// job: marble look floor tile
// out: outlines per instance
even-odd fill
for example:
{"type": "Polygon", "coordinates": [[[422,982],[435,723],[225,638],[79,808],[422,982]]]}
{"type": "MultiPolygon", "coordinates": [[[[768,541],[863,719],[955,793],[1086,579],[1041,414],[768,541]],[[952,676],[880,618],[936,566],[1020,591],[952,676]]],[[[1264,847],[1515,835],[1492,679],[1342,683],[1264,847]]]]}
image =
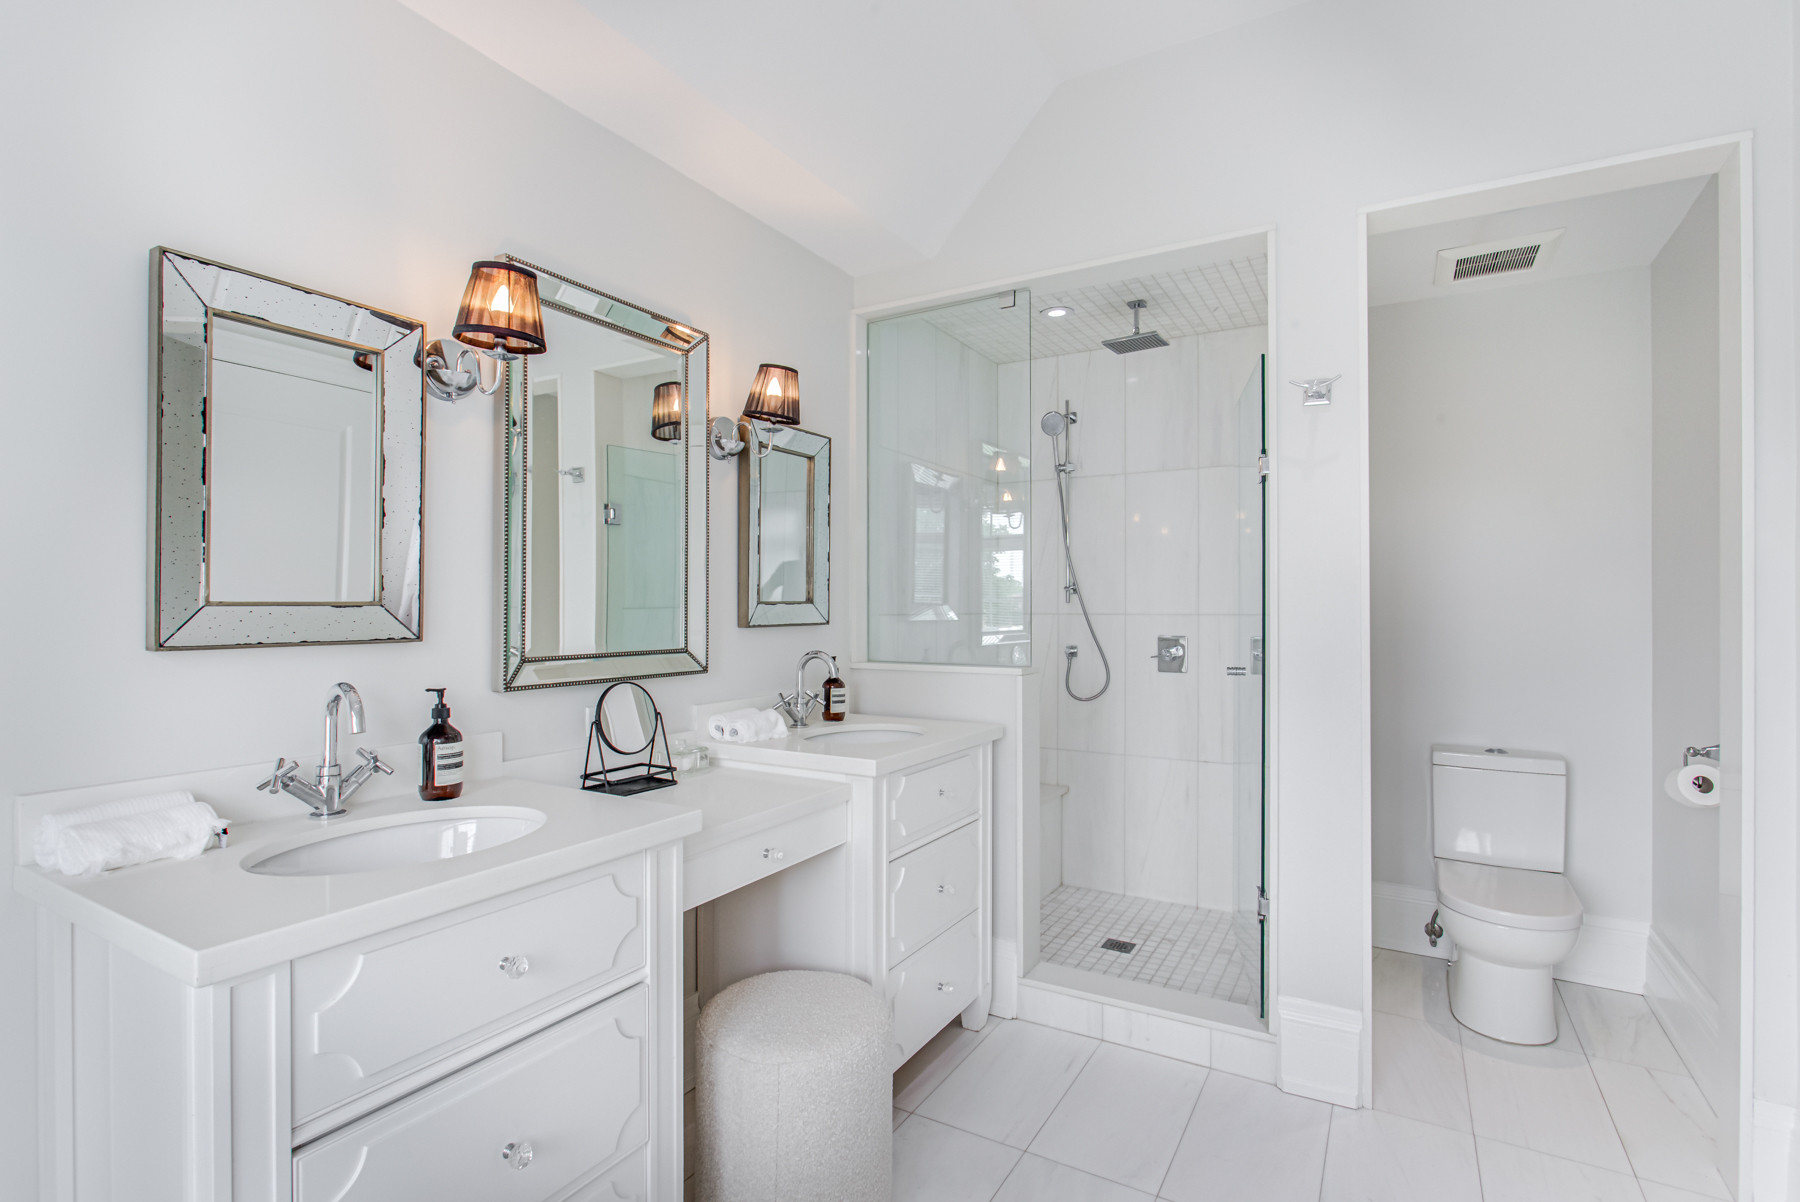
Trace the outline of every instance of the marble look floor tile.
{"type": "Polygon", "coordinates": [[[1638,1177],[1721,1199],[1731,1197],[1715,1165],[1714,1117],[1691,1077],[1662,1073],[1639,1066],[1595,1059],[1591,1066],[1638,1177]]]}
{"type": "Polygon", "coordinates": [[[1461,1032],[1472,1122],[1476,1135],[1624,1173],[1632,1170],[1586,1056],[1557,1046],[1529,1047],[1498,1042],[1464,1028],[1461,1032]]]}
{"type": "Polygon", "coordinates": [[[1635,1177],[1481,1138],[1476,1139],[1484,1202],[1643,1202],[1643,1195],[1635,1177]]]}
{"type": "Polygon", "coordinates": [[[1461,1045],[1457,1031],[1413,1018],[1378,1012],[1373,1017],[1374,1055],[1374,1108],[1464,1132],[1472,1131],[1461,1045]]]}
{"type": "Polygon", "coordinates": [[[1022,1154],[1015,1149],[913,1114],[894,1133],[892,1202],[990,1202],[1022,1154]]]}
{"type": "Polygon", "coordinates": [[[1333,1108],[1320,1202],[1482,1202],[1482,1189],[1473,1136],[1376,1110],[1333,1108]]]}
{"type": "Polygon", "coordinates": [[[1384,949],[1374,951],[1374,1010],[1447,1025],[1455,1024],[1448,1003],[1447,961],[1384,949]]]}
{"type": "Polygon", "coordinates": [[[914,1113],[1022,1149],[1029,1145],[1098,1046],[1099,1040],[1019,1021],[1008,1022],[982,1041],[914,1113]]]}
{"type": "Polygon", "coordinates": [[[1332,1110],[1329,1104],[1286,1094],[1273,1086],[1217,1071],[1209,1075],[1158,1196],[1173,1202],[1312,1202],[1318,1200],[1332,1110]]]}
{"type": "Polygon", "coordinates": [[[1032,1153],[1152,1193],[1158,1191],[1208,1075],[1206,1069],[1143,1051],[1102,1043],[1031,1144],[1032,1153]]]}
{"type": "Polygon", "coordinates": [[[1120,1184],[1032,1154],[1026,1153],[995,1197],[994,1202],[1154,1202],[1153,1196],[1120,1184]]]}
{"type": "Polygon", "coordinates": [[[1557,987],[1584,1051],[1591,1057],[1638,1065],[1646,1068],[1686,1075],[1688,1071],[1643,996],[1568,982],[1557,982],[1557,987]]]}
{"type": "Polygon", "coordinates": [[[930,1040],[893,1074],[894,1106],[910,1113],[985,1039],[1008,1020],[992,1019],[979,1031],[970,1031],[955,1020],[930,1040]]]}

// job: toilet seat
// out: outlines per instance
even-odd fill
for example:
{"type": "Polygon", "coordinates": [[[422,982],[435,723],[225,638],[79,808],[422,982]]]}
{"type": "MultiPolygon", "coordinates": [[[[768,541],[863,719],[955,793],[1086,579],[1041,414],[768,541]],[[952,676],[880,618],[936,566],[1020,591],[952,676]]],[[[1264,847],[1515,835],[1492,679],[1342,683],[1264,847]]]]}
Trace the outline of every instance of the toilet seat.
{"type": "Polygon", "coordinates": [[[1579,928],[1584,910],[1577,895],[1561,873],[1488,865],[1441,858],[1436,860],[1437,894],[1441,905],[1467,917],[1521,930],[1563,931],[1579,928]]]}

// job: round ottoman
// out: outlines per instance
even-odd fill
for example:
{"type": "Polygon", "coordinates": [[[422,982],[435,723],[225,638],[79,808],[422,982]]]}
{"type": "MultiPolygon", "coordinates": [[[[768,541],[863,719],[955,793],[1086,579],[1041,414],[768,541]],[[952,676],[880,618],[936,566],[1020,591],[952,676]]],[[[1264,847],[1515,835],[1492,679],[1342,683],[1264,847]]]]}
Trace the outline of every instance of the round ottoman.
{"type": "Polygon", "coordinates": [[[888,1007],[872,987],[852,977],[825,972],[781,971],[745,979],[720,992],[700,1014],[697,1031],[699,1159],[696,1181],[698,1202],[889,1202],[891,1188],[892,1112],[888,1007]]]}

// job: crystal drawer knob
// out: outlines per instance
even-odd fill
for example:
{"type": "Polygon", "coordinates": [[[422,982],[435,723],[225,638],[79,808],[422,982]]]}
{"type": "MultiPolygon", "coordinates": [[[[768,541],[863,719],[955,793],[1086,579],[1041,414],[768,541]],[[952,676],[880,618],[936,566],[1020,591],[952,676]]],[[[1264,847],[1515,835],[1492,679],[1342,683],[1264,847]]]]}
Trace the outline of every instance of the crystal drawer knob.
{"type": "Polygon", "coordinates": [[[937,987],[938,991],[948,993],[954,992],[954,984],[946,982],[940,982],[937,987]]]}
{"type": "Polygon", "coordinates": [[[941,797],[947,795],[947,790],[944,788],[938,788],[938,795],[941,797]]]}
{"type": "Polygon", "coordinates": [[[500,1153],[501,1159],[514,1169],[521,1170],[528,1168],[534,1157],[534,1152],[531,1145],[527,1142],[521,1143],[509,1142],[502,1149],[500,1153]]]}
{"type": "Polygon", "coordinates": [[[499,963],[500,970],[511,979],[517,980],[525,975],[530,969],[529,959],[521,955],[504,957],[499,963]]]}
{"type": "Polygon", "coordinates": [[[778,848],[765,848],[763,851],[763,858],[773,861],[779,861],[784,859],[785,855],[784,851],[778,848]]]}
{"type": "Polygon", "coordinates": [[[937,892],[941,894],[954,894],[955,890],[953,885],[947,884],[940,884],[937,888],[937,892]]]}

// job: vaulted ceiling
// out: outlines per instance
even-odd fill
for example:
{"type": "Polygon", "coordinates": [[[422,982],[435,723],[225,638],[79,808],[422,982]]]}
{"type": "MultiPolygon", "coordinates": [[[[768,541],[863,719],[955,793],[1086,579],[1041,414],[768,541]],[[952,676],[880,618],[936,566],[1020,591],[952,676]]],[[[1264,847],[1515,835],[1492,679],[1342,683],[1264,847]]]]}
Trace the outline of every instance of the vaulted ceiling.
{"type": "Polygon", "coordinates": [[[605,126],[855,276],[932,257],[1054,90],[1065,81],[1291,7],[1303,0],[741,0],[692,0],[680,5],[611,0],[401,0],[407,6],[585,116],[605,126]]]}

